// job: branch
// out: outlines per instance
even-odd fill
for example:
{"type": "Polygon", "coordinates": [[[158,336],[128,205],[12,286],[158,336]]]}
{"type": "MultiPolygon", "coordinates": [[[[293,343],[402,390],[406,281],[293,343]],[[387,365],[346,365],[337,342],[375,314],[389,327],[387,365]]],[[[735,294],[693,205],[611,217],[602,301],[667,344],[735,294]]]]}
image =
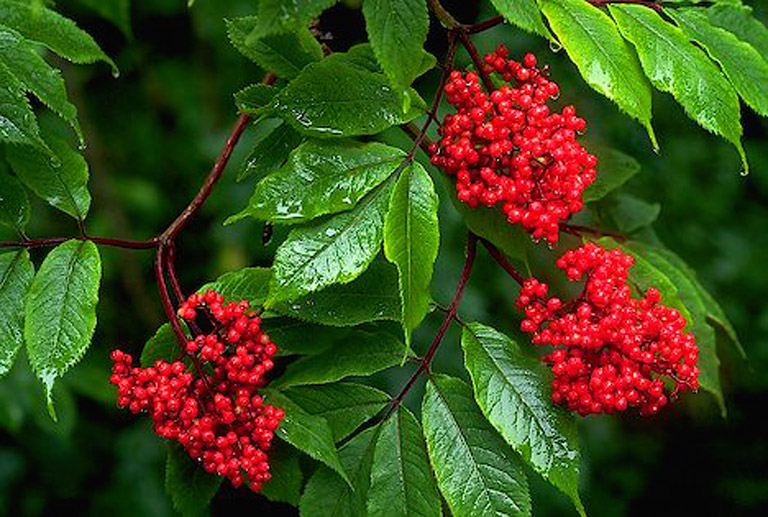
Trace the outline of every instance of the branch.
{"type": "Polygon", "coordinates": [[[69,240],[88,240],[96,244],[120,248],[137,250],[146,249],[150,249],[158,247],[160,240],[156,237],[146,240],[136,240],[89,236],[85,235],[78,235],[69,237],[59,237],[39,239],[24,239],[17,241],[0,241],[0,248],[34,248],[56,246],[69,240]]]}
{"type": "Polygon", "coordinates": [[[467,283],[470,275],[476,254],[477,237],[473,233],[469,233],[467,237],[466,255],[462,273],[443,321],[430,346],[416,371],[411,376],[399,394],[393,399],[389,408],[383,417],[382,421],[386,420],[397,408],[402,402],[417,380],[422,373],[428,370],[437,350],[449,327],[451,322],[457,318],[457,312],[467,283]]]}
{"type": "Polygon", "coordinates": [[[598,237],[610,237],[622,242],[626,242],[627,237],[621,234],[589,227],[580,225],[576,225],[563,222],[559,226],[560,230],[567,233],[581,237],[584,235],[590,235],[598,237]]]}
{"type": "Polygon", "coordinates": [[[462,28],[466,33],[471,34],[478,33],[489,29],[496,26],[496,25],[501,24],[505,19],[501,16],[497,16],[484,21],[470,25],[466,25],[462,28]]]}
{"type": "Polygon", "coordinates": [[[489,75],[485,72],[484,64],[477,49],[465,31],[461,30],[458,34],[463,45],[469,54],[485,87],[489,94],[495,89],[489,75]]]}
{"type": "Polygon", "coordinates": [[[597,7],[604,7],[609,4],[630,4],[641,5],[652,9],[661,14],[663,11],[662,5],[661,5],[655,1],[645,0],[587,0],[588,3],[597,7]]]}
{"type": "Polygon", "coordinates": [[[485,239],[480,238],[481,243],[485,246],[487,250],[492,257],[521,287],[526,279],[507,259],[493,244],[485,239]]]}

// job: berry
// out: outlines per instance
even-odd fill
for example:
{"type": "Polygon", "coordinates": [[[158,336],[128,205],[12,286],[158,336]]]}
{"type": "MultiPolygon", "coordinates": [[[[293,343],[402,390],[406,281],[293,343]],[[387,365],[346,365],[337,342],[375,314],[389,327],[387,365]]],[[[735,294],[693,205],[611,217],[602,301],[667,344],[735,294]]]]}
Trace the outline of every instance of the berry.
{"type": "Polygon", "coordinates": [[[112,351],[113,371],[110,382],[118,387],[118,405],[136,413],[148,413],[153,420],[155,432],[164,438],[178,441],[192,458],[201,462],[206,471],[228,478],[235,487],[245,483],[256,492],[270,479],[268,453],[275,431],[284,415],[283,410],[264,403],[257,390],[266,384],[264,376],[273,366],[272,357],[278,350],[260,327],[260,317],[249,309],[248,301],[225,303],[221,295],[210,290],[189,297],[178,310],[179,316],[189,321],[194,320],[200,312],[206,312],[211,318],[215,328],[208,334],[200,334],[185,344],[185,353],[195,365],[194,370],[180,360],[170,363],[158,360],[152,368],[133,367],[131,356],[118,350],[112,351]]]}
{"type": "Polygon", "coordinates": [[[685,331],[687,321],[677,310],[661,305],[659,290],[653,287],[647,289],[644,298],[632,298],[627,276],[635,260],[618,249],[608,250],[591,243],[565,253],[556,264],[574,282],[586,279],[583,290],[575,300],[564,302],[556,297],[547,297],[548,286],[535,279],[526,280],[516,301],[517,307],[526,313],[520,329],[533,334],[532,341],[536,344],[553,346],[553,351],[543,357],[550,364],[554,377],[552,384],[552,401],[584,415],[620,411],[636,407],[643,416],[656,413],[682,391],[699,389],[698,349],[693,334],[685,331]],[[668,382],[673,387],[671,392],[665,389],[668,382]]]}
{"type": "Polygon", "coordinates": [[[576,116],[573,106],[567,106],[559,113],[552,112],[546,103],[558,95],[559,89],[536,64],[536,56],[527,53],[522,63],[507,59],[508,50],[500,45],[496,51],[485,55],[485,74],[496,74],[508,83],[490,92],[485,91],[476,72],[452,71],[445,87],[447,100],[457,111],[446,116],[439,130],[442,139],[430,146],[431,162],[456,178],[457,198],[472,208],[480,206],[500,207],[510,223],[519,223],[537,240],[544,238],[552,245],[558,241],[559,224],[583,207],[582,193],[594,181],[596,161],[576,140],[577,134],[585,130],[587,122],[576,116]]]}

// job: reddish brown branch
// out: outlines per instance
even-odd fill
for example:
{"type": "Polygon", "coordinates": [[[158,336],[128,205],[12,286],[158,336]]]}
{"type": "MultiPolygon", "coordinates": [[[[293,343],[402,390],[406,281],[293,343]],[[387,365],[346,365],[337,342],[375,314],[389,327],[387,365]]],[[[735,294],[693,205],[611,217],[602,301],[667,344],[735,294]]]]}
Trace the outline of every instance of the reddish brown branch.
{"type": "Polygon", "coordinates": [[[462,28],[466,33],[471,34],[482,32],[502,23],[505,19],[501,16],[497,16],[487,20],[470,25],[466,25],[462,28]]]}
{"type": "Polygon", "coordinates": [[[466,255],[464,264],[461,275],[445,317],[429,348],[420,363],[418,368],[411,376],[400,392],[393,400],[383,419],[386,420],[398,407],[415,384],[420,375],[424,372],[429,370],[432,361],[452,321],[457,318],[457,312],[473,267],[476,251],[477,238],[473,233],[469,233],[467,238],[466,255]]]}
{"type": "Polygon", "coordinates": [[[0,248],[32,248],[56,246],[69,240],[88,240],[100,245],[136,250],[156,248],[159,244],[159,239],[156,237],[146,240],[135,240],[88,236],[79,235],[68,237],[59,237],[39,239],[22,239],[18,241],[0,241],[0,248]]]}
{"type": "Polygon", "coordinates": [[[493,244],[484,239],[480,238],[480,240],[494,260],[520,285],[522,286],[526,279],[524,275],[521,274],[493,244]]]}
{"type": "Polygon", "coordinates": [[[463,45],[469,54],[486,89],[489,93],[493,91],[494,87],[489,75],[485,70],[483,61],[477,49],[466,32],[462,31],[459,31],[459,37],[463,45]]]}
{"type": "Polygon", "coordinates": [[[610,237],[622,242],[626,241],[628,237],[617,233],[579,225],[576,225],[568,223],[560,223],[559,227],[561,231],[577,236],[590,235],[597,237],[610,237]]]}

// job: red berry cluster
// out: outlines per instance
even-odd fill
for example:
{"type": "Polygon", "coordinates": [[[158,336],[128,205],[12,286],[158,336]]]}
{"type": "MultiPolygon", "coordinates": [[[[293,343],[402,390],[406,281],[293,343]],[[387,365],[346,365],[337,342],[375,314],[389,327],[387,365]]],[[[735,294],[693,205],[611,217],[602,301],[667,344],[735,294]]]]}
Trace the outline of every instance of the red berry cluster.
{"type": "Polygon", "coordinates": [[[225,303],[220,295],[211,290],[190,296],[180,307],[178,315],[189,321],[194,320],[200,311],[206,311],[215,325],[212,333],[199,335],[186,343],[186,354],[196,365],[197,378],[185,363],[180,361],[169,363],[159,360],[150,368],[132,367],[132,357],[118,350],[112,352],[113,372],[110,381],[118,387],[118,404],[136,413],[145,412],[153,418],[155,431],[162,437],[178,441],[194,459],[201,461],[205,470],[228,478],[235,487],[246,483],[256,492],[271,478],[267,452],[284,411],[265,403],[256,390],[266,384],[264,376],[273,366],[272,357],[278,349],[260,327],[260,317],[249,309],[248,301],[225,303]]]}
{"type": "Polygon", "coordinates": [[[582,293],[574,301],[564,302],[556,297],[547,297],[548,286],[534,279],[525,282],[516,303],[526,316],[520,325],[523,331],[533,333],[533,343],[554,346],[554,351],[543,357],[551,366],[554,374],[552,400],[584,415],[595,413],[610,413],[635,407],[644,415],[654,414],[669,401],[665,389],[665,380],[674,384],[671,395],[676,396],[679,392],[698,389],[698,348],[692,334],[685,331],[686,321],[679,311],[660,304],[660,292],[654,288],[649,288],[642,299],[631,299],[627,276],[635,260],[618,249],[608,250],[591,243],[565,253],[556,263],[572,282],[587,278],[582,293]]]}
{"type": "Polygon", "coordinates": [[[558,86],[536,67],[536,57],[529,52],[520,63],[507,58],[508,50],[500,45],[496,51],[485,55],[484,74],[496,73],[508,84],[489,92],[484,91],[477,73],[452,71],[445,89],[448,101],[458,112],[446,116],[439,131],[442,139],[429,147],[432,163],[451,174],[456,175],[458,198],[472,208],[479,206],[500,206],[510,223],[520,223],[537,240],[543,238],[553,244],[558,241],[558,224],[583,207],[582,194],[585,188],[594,181],[597,160],[576,141],[577,134],[586,130],[586,120],[576,117],[573,106],[566,106],[561,113],[551,113],[546,103],[559,94],[558,86]]]}

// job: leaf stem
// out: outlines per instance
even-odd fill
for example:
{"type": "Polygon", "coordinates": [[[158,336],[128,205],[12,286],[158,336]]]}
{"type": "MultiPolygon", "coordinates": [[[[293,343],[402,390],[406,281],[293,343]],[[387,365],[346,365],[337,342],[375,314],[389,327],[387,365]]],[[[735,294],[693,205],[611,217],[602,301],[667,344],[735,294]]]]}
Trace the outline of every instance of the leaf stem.
{"type": "Polygon", "coordinates": [[[473,267],[477,246],[477,236],[470,232],[467,237],[465,261],[459,281],[453,295],[445,317],[429,348],[426,353],[419,366],[409,379],[398,395],[393,399],[387,411],[384,415],[382,421],[386,420],[398,407],[415,384],[421,374],[429,370],[432,361],[452,321],[457,318],[457,312],[473,267]]]}
{"type": "Polygon", "coordinates": [[[598,237],[610,237],[624,243],[627,239],[626,236],[613,232],[598,229],[585,226],[572,224],[563,222],[559,225],[561,231],[577,236],[590,235],[598,237]]]}
{"type": "Polygon", "coordinates": [[[428,0],[428,4],[430,9],[441,24],[447,29],[452,30],[456,29],[462,26],[441,4],[439,0],[428,0]]]}

